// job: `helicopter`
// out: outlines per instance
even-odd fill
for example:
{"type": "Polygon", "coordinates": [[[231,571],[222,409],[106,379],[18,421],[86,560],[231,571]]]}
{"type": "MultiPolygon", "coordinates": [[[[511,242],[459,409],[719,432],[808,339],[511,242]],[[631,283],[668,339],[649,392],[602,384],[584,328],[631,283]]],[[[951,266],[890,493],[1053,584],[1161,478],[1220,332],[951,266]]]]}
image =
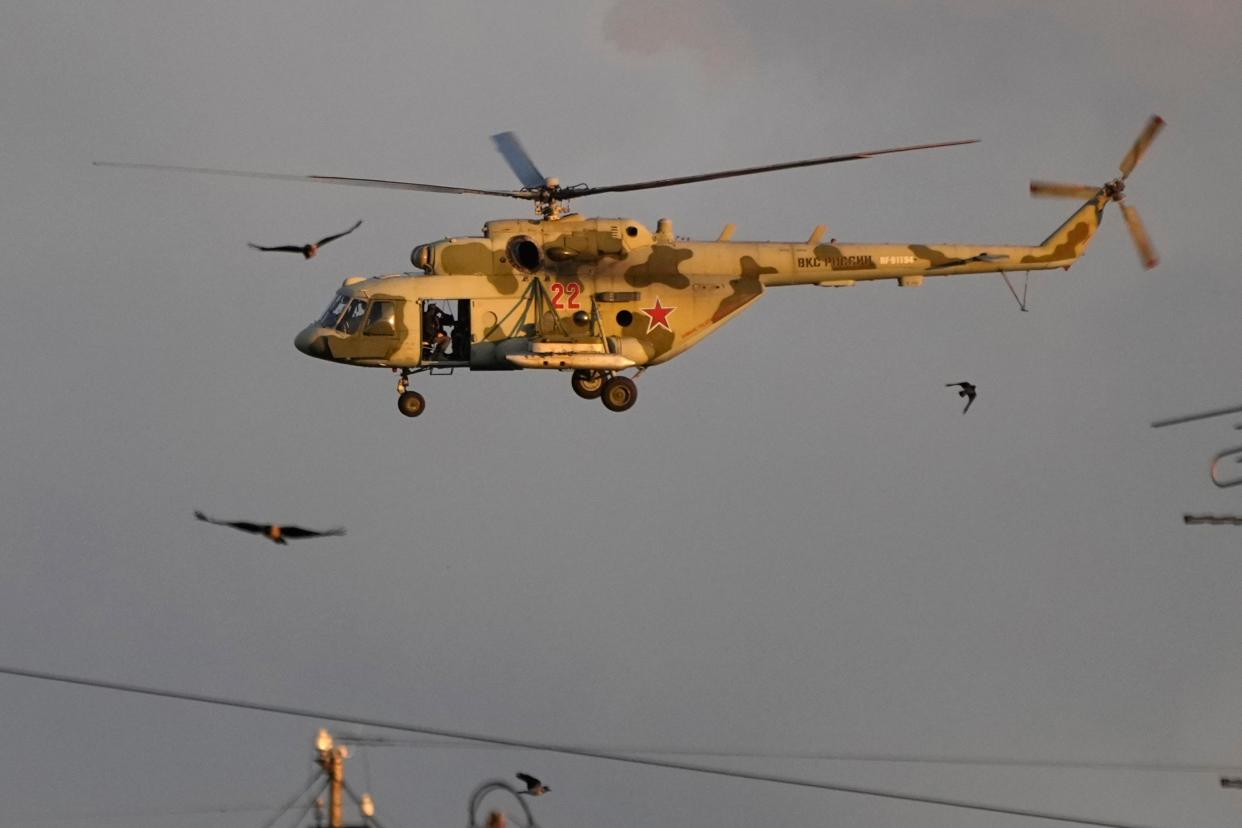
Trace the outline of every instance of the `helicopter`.
{"type": "Polygon", "coordinates": [[[670,219],[659,219],[654,231],[630,218],[589,218],[566,210],[568,201],[602,193],[649,189],[973,143],[965,140],[898,147],[612,186],[562,185],[556,177],[544,177],[513,133],[496,134],[492,140],[523,187],[515,190],[494,190],[375,179],[296,175],[147,164],[94,162],[101,165],[519,199],[534,203],[537,218],[488,220],[480,236],[450,237],[416,246],[410,255],[415,271],[345,279],[322,315],[295,336],[295,348],[310,356],[342,364],[388,368],[397,373],[398,411],[410,418],[424,413],[426,398],[409,386],[413,375],[471,371],[548,370],[571,372],[571,389],[583,399],[600,399],[609,411],[624,412],[636,404],[638,376],[695,346],[773,288],[789,286],[847,287],[866,281],[895,280],[900,287],[918,287],[929,277],[1069,268],[1084,253],[1109,202],[1117,202],[1144,267],[1153,268],[1159,260],[1135,209],[1123,201],[1126,182],[1165,122],[1152,115],[1119,166],[1121,175],[1099,186],[1031,181],[1032,196],[1086,199],[1065,222],[1038,245],[927,244],[910,243],[860,244],[824,240],[826,228],[819,225],[804,242],[733,242],[734,225],[728,224],[714,241],[677,238],[670,219]]]}

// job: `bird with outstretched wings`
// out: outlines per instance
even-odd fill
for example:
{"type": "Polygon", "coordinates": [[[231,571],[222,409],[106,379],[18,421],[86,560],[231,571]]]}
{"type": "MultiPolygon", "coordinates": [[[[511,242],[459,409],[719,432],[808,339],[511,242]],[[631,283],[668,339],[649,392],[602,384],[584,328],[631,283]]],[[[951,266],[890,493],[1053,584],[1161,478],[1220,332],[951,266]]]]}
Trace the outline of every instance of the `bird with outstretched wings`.
{"type": "Polygon", "coordinates": [[[977,396],[976,386],[969,382],[958,382],[956,383],[948,383],[945,387],[960,387],[959,397],[968,398],[962,413],[966,413],[977,396]]]}
{"type": "Polygon", "coordinates": [[[519,772],[515,776],[527,786],[527,790],[518,793],[533,796],[539,796],[544,794],[550,792],[550,788],[542,783],[540,780],[528,774],[519,772]]]}
{"type": "Polygon", "coordinates": [[[268,252],[290,252],[302,254],[306,260],[315,256],[320,247],[351,233],[361,225],[362,221],[360,220],[346,231],[325,237],[316,242],[302,245],[261,246],[251,242],[247,245],[253,249],[268,252]]]}
{"type": "Polygon", "coordinates": [[[284,526],[276,524],[260,524],[238,521],[224,521],[212,518],[196,510],[195,517],[201,521],[229,527],[249,533],[261,535],[278,544],[286,545],[288,539],[297,539],[332,536],[341,536],[345,535],[345,529],[339,527],[323,531],[312,530],[296,526],[284,526]]]}

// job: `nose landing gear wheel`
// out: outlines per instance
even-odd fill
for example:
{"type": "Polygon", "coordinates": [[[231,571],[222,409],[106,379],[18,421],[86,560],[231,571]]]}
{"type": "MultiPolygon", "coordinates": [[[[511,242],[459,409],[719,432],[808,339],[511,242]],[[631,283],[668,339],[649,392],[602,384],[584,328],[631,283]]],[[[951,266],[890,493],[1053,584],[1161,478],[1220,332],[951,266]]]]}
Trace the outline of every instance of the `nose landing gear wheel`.
{"type": "Polygon", "coordinates": [[[595,399],[600,397],[608,377],[605,372],[595,370],[579,369],[573,372],[571,382],[575,394],[584,399],[595,399]]]}
{"type": "Polygon", "coordinates": [[[614,412],[626,411],[635,404],[637,396],[636,384],[629,377],[615,376],[605,382],[602,389],[602,401],[605,407],[614,412]]]}
{"type": "Polygon", "coordinates": [[[404,415],[411,418],[419,416],[425,410],[426,404],[425,399],[420,393],[413,391],[406,391],[399,396],[398,401],[398,409],[404,415]]]}

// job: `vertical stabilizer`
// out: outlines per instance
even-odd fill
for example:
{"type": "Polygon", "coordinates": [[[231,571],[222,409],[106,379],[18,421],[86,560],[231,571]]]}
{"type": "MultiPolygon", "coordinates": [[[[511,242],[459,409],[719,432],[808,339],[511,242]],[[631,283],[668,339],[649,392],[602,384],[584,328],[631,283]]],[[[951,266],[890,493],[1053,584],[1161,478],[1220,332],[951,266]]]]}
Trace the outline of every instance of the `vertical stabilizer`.
{"type": "Polygon", "coordinates": [[[1046,263],[1064,261],[1069,263],[1081,256],[1085,251],[1089,242],[1098,229],[1104,208],[1110,199],[1107,193],[1101,190],[1066,220],[1060,227],[1041,243],[1039,253],[1024,258],[1023,262],[1035,262],[1046,263]]]}

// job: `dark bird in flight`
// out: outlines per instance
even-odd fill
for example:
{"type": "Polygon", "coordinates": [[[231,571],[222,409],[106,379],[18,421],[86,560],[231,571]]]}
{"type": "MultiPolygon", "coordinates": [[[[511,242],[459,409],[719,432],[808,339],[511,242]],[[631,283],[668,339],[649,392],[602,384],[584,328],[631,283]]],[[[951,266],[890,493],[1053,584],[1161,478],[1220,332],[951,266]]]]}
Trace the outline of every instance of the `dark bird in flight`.
{"type": "Polygon", "coordinates": [[[347,235],[355,230],[362,224],[360,219],[355,225],[343,232],[323,238],[317,242],[304,245],[262,246],[252,243],[248,243],[249,247],[257,250],[271,252],[290,252],[302,254],[306,260],[315,256],[321,246],[347,235]]]}
{"type": "Polygon", "coordinates": [[[260,524],[245,522],[233,522],[217,520],[207,516],[199,511],[194,511],[195,517],[202,521],[218,525],[227,526],[246,532],[261,535],[278,544],[287,545],[287,539],[296,539],[331,536],[343,536],[345,532],[344,528],[335,528],[324,531],[311,530],[296,526],[283,526],[275,524],[260,524]]]}
{"type": "Polygon", "coordinates": [[[546,786],[538,779],[530,775],[518,772],[515,776],[527,785],[527,790],[518,793],[533,796],[539,796],[544,794],[550,792],[550,788],[546,786]]]}
{"type": "Polygon", "coordinates": [[[963,410],[963,415],[968,410],[975,399],[977,395],[976,386],[970,382],[946,383],[946,387],[960,386],[959,397],[968,398],[966,405],[963,410]]]}

